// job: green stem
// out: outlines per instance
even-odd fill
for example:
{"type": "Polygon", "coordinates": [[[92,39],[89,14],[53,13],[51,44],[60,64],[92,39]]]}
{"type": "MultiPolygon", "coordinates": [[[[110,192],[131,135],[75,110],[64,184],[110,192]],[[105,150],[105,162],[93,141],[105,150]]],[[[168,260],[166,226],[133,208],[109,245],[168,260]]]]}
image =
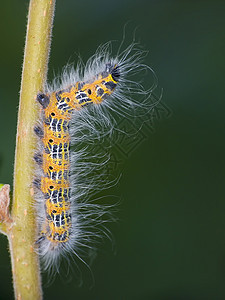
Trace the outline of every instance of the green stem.
{"type": "Polygon", "coordinates": [[[14,181],[13,203],[11,215],[14,223],[8,229],[8,234],[12,264],[12,268],[15,296],[16,299],[34,300],[42,298],[41,281],[39,262],[39,258],[34,249],[34,244],[37,237],[36,234],[37,229],[33,204],[33,195],[32,182],[34,175],[33,155],[36,144],[36,140],[33,132],[33,128],[38,116],[38,107],[35,101],[37,92],[43,90],[43,86],[46,79],[49,52],[50,48],[52,26],[55,4],[55,0],[30,0],[28,20],[25,50],[24,59],[18,118],[17,139],[15,158],[14,181]]]}

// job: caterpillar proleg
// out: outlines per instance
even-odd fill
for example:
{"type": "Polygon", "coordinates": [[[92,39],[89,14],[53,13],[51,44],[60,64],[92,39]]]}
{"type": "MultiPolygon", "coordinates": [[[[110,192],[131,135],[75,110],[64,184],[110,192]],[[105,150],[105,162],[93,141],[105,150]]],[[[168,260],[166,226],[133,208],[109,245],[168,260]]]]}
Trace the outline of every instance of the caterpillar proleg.
{"type": "Polygon", "coordinates": [[[132,112],[147,112],[152,106],[150,98],[153,87],[145,91],[141,83],[132,80],[132,76],[139,72],[150,68],[141,63],[146,52],[141,50],[137,44],[133,43],[117,56],[112,58],[109,44],[99,47],[95,55],[90,58],[82,71],[80,62],[77,68],[66,67],[60,79],[56,80],[51,86],[47,85],[44,92],[40,92],[37,96],[37,101],[40,106],[40,119],[33,129],[38,139],[38,148],[35,152],[34,159],[37,165],[37,169],[34,181],[35,192],[35,200],[38,219],[38,230],[39,236],[36,243],[45,269],[58,268],[62,257],[73,254],[82,259],[82,248],[91,248],[95,240],[107,231],[104,224],[111,217],[107,207],[89,201],[89,196],[98,189],[105,188],[104,177],[99,173],[91,179],[87,174],[91,175],[93,170],[100,168],[102,163],[92,163],[88,160],[88,156],[94,157],[95,153],[86,153],[89,149],[81,146],[83,142],[97,144],[100,138],[112,134],[115,123],[114,115],[119,114],[125,118],[132,117],[132,112]],[[75,151],[71,151],[72,145],[75,151]]]}

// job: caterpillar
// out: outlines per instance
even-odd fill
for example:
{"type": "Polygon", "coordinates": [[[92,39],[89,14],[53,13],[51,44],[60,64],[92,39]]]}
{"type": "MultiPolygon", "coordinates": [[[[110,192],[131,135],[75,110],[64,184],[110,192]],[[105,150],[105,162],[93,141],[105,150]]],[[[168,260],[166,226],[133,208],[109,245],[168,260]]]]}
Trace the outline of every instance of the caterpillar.
{"type": "Polygon", "coordinates": [[[133,111],[148,111],[152,105],[150,99],[153,87],[147,90],[138,82],[133,81],[130,77],[143,70],[150,69],[141,62],[146,53],[137,44],[133,43],[112,59],[110,44],[106,44],[98,48],[96,52],[88,61],[82,73],[81,63],[76,67],[66,67],[60,79],[55,80],[52,85],[46,85],[44,92],[38,93],[36,101],[40,108],[40,118],[34,128],[34,132],[38,140],[38,146],[34,155],[34,159],[37,166],[33,183],[35,188],[35,204],[37,213],[38,233],[37,245],[39,254],[46,270],[53,268],[58,269],[62,258],[68,255],[75,255],[83,261],[83,248],[93,248],[95,240],[104,234],[108,235],[105,223],[112,219],[109,207],[90,201],[90,196],[98,189],[102,189],[107,185],[104,175],[100,171],[92,178],[93,170],[101,170],[102,162],[88,161],[88,158],[99,158],[87,145],[98,145],[100,139],[106,135],[111,136],[116,123],[114,115],[119,114],[123,117],[131,116],[133,111]],[[71,147],[76,147],[72,152],[71,147]],[[140,99],[135,100],[134,96],[140,99]]]}

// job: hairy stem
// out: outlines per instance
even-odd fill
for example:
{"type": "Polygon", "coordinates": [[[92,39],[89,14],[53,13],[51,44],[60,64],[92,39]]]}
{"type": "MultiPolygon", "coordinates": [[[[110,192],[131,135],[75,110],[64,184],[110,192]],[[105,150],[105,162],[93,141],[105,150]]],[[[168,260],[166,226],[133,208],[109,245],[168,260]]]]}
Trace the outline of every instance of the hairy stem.
{"type": "Polygon", "coordinates": [[[36,141],[33,132],[33,128],[38,116],[38,109],[35,103],[36,95],[38,91],[42,90],[46,77],[51,38],[52,25],[55,5],[55,0],[30,0],[27,30],[22,78],[18,118],[16,150],[15,157],[14,182],[13,202],[11,216],[14,224],[8,228],[8,234],[12,264],[12,268],[15,297],[17,299],[31,299],[33,300],[42,298],[41,281],[39,262],[38,256],[34,248],[36,237],[36,224],[32,193],[33,195],[32,183],[34,171],[33,158],[33,154],[36,141]]]}

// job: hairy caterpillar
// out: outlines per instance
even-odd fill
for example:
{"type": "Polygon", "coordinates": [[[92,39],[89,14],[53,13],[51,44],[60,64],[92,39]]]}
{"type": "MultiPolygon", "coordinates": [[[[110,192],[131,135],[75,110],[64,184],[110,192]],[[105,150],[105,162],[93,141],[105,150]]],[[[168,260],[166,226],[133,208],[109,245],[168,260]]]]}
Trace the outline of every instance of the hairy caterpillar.
{"type": "Polygon", "coordinates": [[[110,48],[109,44],[100,47],[94,56],[89,59],[82,74],[80,64],[76,70],[70,67],[65,69],[59,82],[55,81],[52,86],[47,86],[45,92],[37,94],[37,101],[41,105],[40,118],[34,129],[39,141],[34,157],[37,167],[36,176],[34,180],[36,206],[38,218],[38,227],[39,237],[36,243],[45,268],[58,267],[63,256],[75,254],[82,260],[82,254],[83,248],[93,247],[93,242],[103,233],[107,234],[107,230],[104,225],[110,214],[107,207],[89,201],[89,195],[98,189],[105,188],[104,176],[99,173],[93,178],[86,176],[96,169],[101,168],[101,163],[91,163],[88,159],[89,154],[93,159],[94,153],[88,153],[88,146],[82,148],[82,143],[98,144],[100,138],[106,135],[111,135],[115,121],[113,114],[119,114],[125,117],[132,115],[132,111],[146,112],[151,108],[152,104],[149,100],[153,88],[145,90],[140,83],[130,80],[131,76],[141,71],[149,68],[141,63],[145,53],[134,43],[114,58],[111,58],[110,48]],[[71,145],[75,146],[75,152],[70,151],[71,145]],[[132,98],[140,96],[136,101],[132,98]]]}

